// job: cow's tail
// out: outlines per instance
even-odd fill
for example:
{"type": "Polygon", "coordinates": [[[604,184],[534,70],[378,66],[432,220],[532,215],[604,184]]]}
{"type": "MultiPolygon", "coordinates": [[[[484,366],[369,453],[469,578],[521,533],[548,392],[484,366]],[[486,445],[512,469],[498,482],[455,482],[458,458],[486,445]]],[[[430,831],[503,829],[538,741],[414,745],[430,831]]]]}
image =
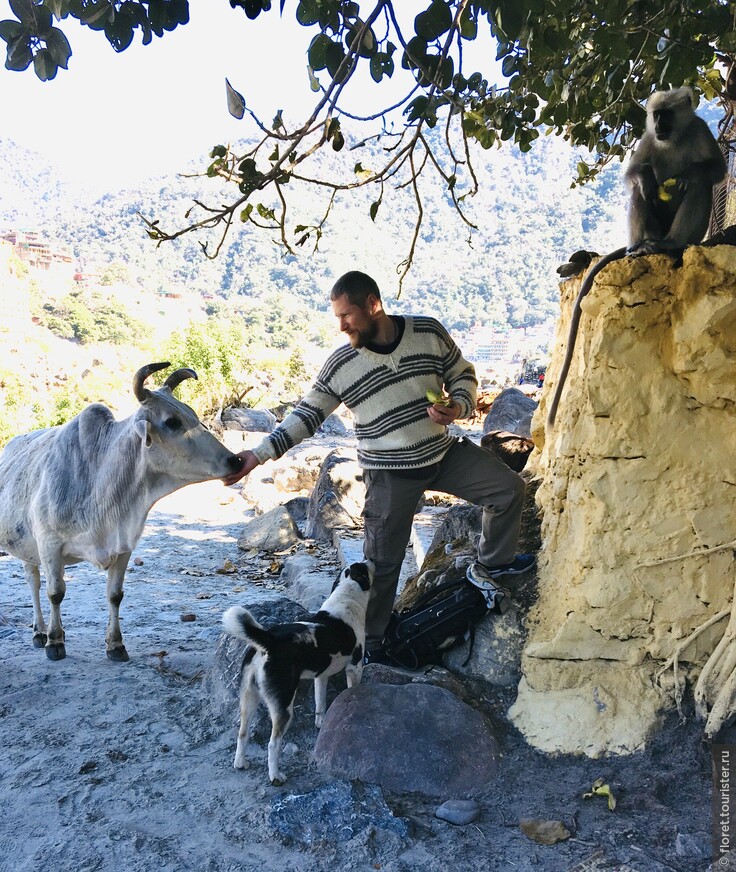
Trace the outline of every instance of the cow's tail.
{"type": "Polygon", "coordinates": [[[255,620],[247,610],[241,607],[232,607],[223,614],[222,622],[226,633],[249,643],[262,651],[267,651],[271,640],[271,633],[255,620]]]}

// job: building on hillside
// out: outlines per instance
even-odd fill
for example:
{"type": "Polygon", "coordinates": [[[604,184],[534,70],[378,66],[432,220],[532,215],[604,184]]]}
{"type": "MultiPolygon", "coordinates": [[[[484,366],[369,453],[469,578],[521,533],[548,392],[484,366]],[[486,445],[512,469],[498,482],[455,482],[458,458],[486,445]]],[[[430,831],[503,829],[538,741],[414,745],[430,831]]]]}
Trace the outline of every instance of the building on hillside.
{"type": "Polygon", "coordinates": [[[29,327],[31,323],[29,290],[26,282],[21,281],[16,269],[18,262],[14,244],[8,240],[0,237],[0,311],[2,315],[0,322],[0,330],[16,332],[23,331],[29,327]]]}

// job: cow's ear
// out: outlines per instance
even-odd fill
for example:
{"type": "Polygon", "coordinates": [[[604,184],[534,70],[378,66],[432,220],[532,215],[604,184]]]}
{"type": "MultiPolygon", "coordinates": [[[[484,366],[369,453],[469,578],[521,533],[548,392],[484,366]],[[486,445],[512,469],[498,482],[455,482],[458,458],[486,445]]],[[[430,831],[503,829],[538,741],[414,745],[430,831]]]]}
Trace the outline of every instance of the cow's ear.
{"type": "Polygon", "coordinates": [[[151,432],[152,428],[149,420],[143,417],[140,417],[135,422],[135,431],[140,438],[145,441],[146,446],[149,448],[152,442],[151,432]]]}

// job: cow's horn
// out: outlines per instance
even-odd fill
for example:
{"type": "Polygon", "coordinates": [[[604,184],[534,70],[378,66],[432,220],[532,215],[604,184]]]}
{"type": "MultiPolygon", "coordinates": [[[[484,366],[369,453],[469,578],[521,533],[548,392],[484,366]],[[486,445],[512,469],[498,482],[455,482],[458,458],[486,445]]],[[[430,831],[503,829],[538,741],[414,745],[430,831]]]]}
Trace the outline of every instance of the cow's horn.
{"type": "Polygon", "coordinates": [[[171,365],[168,361],[148,364],[139,369],[134,376],[133,385],[134,393],[139,402],[143,402],[151,393],[144,387],[144,382],[150,375],[171,365]]]}
{"type": "Polygon", "coordinates": [[[172,391],[183,381],[190,378],[198,379],[196,372],[190,368],[180,368],[169,375],[165,381],[163,386],[168,388],[172,391]]]}

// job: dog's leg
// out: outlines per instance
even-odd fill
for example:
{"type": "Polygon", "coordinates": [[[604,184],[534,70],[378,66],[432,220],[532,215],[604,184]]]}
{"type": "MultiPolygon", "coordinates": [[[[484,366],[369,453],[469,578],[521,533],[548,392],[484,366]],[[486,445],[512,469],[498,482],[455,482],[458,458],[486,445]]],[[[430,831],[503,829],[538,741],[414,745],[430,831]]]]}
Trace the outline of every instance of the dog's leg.
{"type": "Polygon", "coordinates": [[[296,688],[287,709],[282,708],[278,702],[267,702],[272,723],[272,730],[268,746],[268,762],[269,778],[273,786],[282,786],[287,778],[280,772],[280,762],[281,750],[284,736],[290,725],[293,715],[294,697],[296,693],[296,688]]]}
{"type": "Polygon", "coordinates": [[[245,683],[241,691],[240,704],[240,723],[234,765],[235,769],[245,769],[249,767],[249,762],[246,758],[246,748],[249,738],[251,725],[260,700],[260,695],[255,682],[251,680],[245,683]]]}
{"type": "Polygon", "coordinates": [[[359,684],[362,677],[363,665],[362,660],[356,664],[349,664],[346,668],[346,675],[347,687],[351,688],[359,684]]]}
{"type": "Polygon", "coordinates": [[[319,729],[321,728],[326,710],[326,701],[328,678],[323,675],[314,678],[315,714],[315,726],[319,729]]]}

